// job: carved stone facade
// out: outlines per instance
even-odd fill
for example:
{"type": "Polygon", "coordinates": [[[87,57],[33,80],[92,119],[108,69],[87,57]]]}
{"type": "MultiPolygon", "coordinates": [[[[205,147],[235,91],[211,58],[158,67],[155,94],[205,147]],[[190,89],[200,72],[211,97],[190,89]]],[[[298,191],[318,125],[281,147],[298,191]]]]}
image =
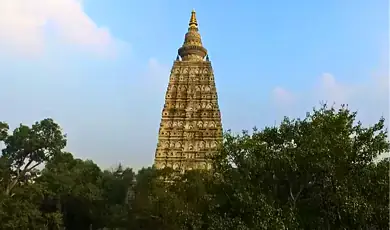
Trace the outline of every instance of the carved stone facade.
{"type": "Polygon", "coordinates": [[[222,140],[222,126],[217,94],[212,67],[207,55],[207,50],[202,46],[201,37],[198,31],[198,26],[195,13],[193,10],[191,17],[187,34],[183,45],[178,51],[179,55],[172,68],[166,94],[158,138],[158,142],[155,157],[155,168],[171,167],[178,170],[205,169],[210,167],[207,156],[216,153],[216,148],[222,140]]]}

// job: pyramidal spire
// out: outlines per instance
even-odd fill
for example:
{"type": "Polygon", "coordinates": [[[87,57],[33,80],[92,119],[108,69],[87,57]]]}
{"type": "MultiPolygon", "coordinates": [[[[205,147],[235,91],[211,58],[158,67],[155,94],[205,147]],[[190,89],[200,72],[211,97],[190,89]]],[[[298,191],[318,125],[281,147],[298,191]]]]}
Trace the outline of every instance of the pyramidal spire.
{"type": "Polygon", "coordinates": [[[179,48],[178,53],[182,59],[182,61],[203,61],[205,57],[207,54],[207,50],[203,47],[200,34],[199,33],[198,28],[198,24],[195,10],[192,10],[190,19],[189,24],[188,31],[185,35],[185,39],[183,44],[181,48],[179,48]]]}
{"type": "Polygon", "coordinates": [[[207,54],[207,50],[203,47],[200,35],[198,29],[198,23],[195,11],[193,10],[189,19],[184,19],[183,26],[188,26],[182,46],[178,51],[179,54],[174,62],[170,73],[168,86],[166,90],[165,99],[165,103],[162,109],[161,118],[155,155],[154,166],[158,169],[162,169],[166,167],[182,172],[194,169],[206,170],[212,168],[212,163],[210,157],[215,156],[219,153],[218,149],[223,140],[223,133],[222,124],[214,75],[212,66],[207,54]]]}

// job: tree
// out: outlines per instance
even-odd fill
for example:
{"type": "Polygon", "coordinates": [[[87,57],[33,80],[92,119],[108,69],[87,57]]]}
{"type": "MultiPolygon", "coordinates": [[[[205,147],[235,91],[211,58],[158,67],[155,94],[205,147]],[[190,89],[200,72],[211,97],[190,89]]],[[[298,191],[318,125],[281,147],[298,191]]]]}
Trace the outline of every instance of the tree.
{"type": "Polygon", "coordinates": [[[63,153],[57,155],[50,160],[42,171],[42,175],[37,181],[47,189],[49,195],[45,197],[43,212],[49,211],[50,212],[57,211],[62,214],[64,225],[66,229],[96,229],[104,224],[101,218],[101,213],[104,209],[103,193],[101,186],[102,177],[102,173],[100,169],[96,164],[89,160],[84,161],[79,159],[74,159],[71,153],[63,153]]]}
{"type": "Polygon", "coordinates": [[[132,169],[128,168],[124,168],[120,165],[112,171],[106,170],[103,172],[102,183],[101,188],[102,186],[103,197],[104,201],[103,208],[104,211],[101,218],[104,219],[105,227],[113,229],[125,229],[129,223],[128,218],[129,212],[129,201],[132,197],[132,195],[135,183],[135,174],[132,169]]]}
{"type": "Polygon", "coordinates": [[[173,220],[175,214],[171,213],[176,211],[175,205],[177,201],[175,194],[168,192],[169,184],[167,181],[172,181],[172,172],[169,170],[158,170],[148,167],[150,168],[143,168],[139,170],[136,176],[136,183],[134,187],[134,195],[129,200],[130,209],[129,212],[129,229],[176,229],[176,224],[173,220]]]}
{"type": "Polygon", "coordinates": [[[388,140],[383,118],[371,126],[366,127],[356,120],[357,114],[343,105],[339,110],[325,105],[308,113],[304,119],[284,119],[279,125],[236,135],[227,131],[218,154],[214,156],[212,170],[194,170],[182,173],[169,169],[142,168],[136,175],[130,168],[125,168],[120,165],[115,169],[102,171],[93,161],[77,159],[71,153],[63,152],[66,140],[59,127],[50,118],[39,122],[30,127],[21,125],[10,134],[8,124],[0,123],[0,140],[5,146],[0,157],[0,217],[2,229],[41,229],[45,230],[74,229],[116,229],[191,230],[208,229],[213,230],[292,229],[387,229],[389,220],[389,158],[376,162],[378,156],[390,150],[390,144],[388,140]]]}
{"type": "Polygon", "coordinates": [[[388,174],[384,163],[375,166],[374,161],[377,156],[390,150],[383,118],[370,127],[363,127],[361,123],[356,121],[357,112],[351,112],[347,107],[343,106],[338,110],[324,106],[319,109],[307,114],[306,118],[293,120],[285,118],[279,126],[267,127],[261,131],[255,130],[251,136],[246,131],[241,135],[235,135],[227,133],[221,153],[217,158],[214,166],[215,172],[226,192],[226,200],[224,212],[236,217],[251,229],[256,228],[256,220],[262,220],[263,224],[271,223],[280,229],[293,228],[315,229],[319,227],[323,229],[365,229],[369,227],[386,228],[388,221],[388,197],[384,190],[388,189],[388,174]],[[376,194],[382,203],[376,202],[369,196],[370,192],[376,194]],[[380,175],[380,187],[371,177],[380,175]]]}
{"type": "Polygon", "coordinates": [[[2,171],[7,171],[7,177],[3,177],[4,193],[6,195],[11,195],[12,190],[19,184],[23,184],[33,176],[35,168],[46,162],[56,155],[59,154],[66,145],[66,139],[59,126],[51,119],[45,119],[34,124],[30,127],[22,125],[15,129],[12,134],[8,134],[8,125],[1,123],[0,126],[0,141],[4,141],[5,147],[2,151],[1,159],[2,171]]]}
{"type": "Polygon", "coordinates": [[[47,193],[44,187],[40,184],[35,182],[38,175],[37,167],[46,162],[56,155],[59,154],[66,144],[66,140],[59,126],[50,119],[46,119],[36,123],[30,127],[21,125],[10,134],[9,127],[6,123],[0,123],[0,142],[3,142],[5,146],[0,157],[0,217],[3,229],[47,229],[49,225],[60,227],[61,222],[61,216],[56,212],[48,212],[43,215],[40,211],[41,198],[47,193]]]}

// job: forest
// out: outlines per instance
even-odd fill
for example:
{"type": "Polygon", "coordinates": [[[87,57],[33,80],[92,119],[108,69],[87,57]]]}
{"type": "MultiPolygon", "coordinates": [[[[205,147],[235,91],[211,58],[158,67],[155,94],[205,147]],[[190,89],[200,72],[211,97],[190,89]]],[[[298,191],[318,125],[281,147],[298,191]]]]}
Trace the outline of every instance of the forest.
{"type": "Polygon", "coordinates": [[[379,118],[375,124],[364,125],[357,119],[357,113],[346,106],[337,107],[322,105],[309,112],[302,118],[285,118],[277,125],[235,133],[227,130],[217,154],[212,158],[212,170],[194,170],[183,173],[176,172],[171,169],[157,170],[152,167],[143,168],[136,172],[130,167],[121,165],[109,170],[101,168],[91,160],[79,159],[64,150],[67,143],[65,132],[52,118],[43,119],[29,126],[22,124],[12,130],[6,122],[0,122],[0,145],[2,149],[0,159],[0,229],[75,230],[95,230],[99,229],[114,230],[139,230],[193,230],[306,229],[389,229],[389,158],[378,157],[389,152],[390,144],[384,118],[379,118]]]}

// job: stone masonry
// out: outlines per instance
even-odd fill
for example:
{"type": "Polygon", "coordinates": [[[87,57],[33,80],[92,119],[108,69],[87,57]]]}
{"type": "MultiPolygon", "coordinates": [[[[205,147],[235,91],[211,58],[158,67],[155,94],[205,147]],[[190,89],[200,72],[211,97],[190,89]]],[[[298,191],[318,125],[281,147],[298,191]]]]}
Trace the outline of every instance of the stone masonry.
{"type": "Polygon", "coordinates": [[[216,153],[216,149],[222,140],[222,131],[221,116],[218,104],[218,100],[212,67],[207,54],[207,50],[203,47],[200,35],[198,31],[198,25],[195,11],[192,10],[188,31],[185,35],[185,40],[181,48],[179,48],[177,58],[172,67],[168,87],[166,93],[164,107],[162,111],[162,117],[159,130],[158,141],[155,156],[155,167],[159,169],[166,167],[170,167],[182,171],[194,169],[208,169],[210,166],[207,156],[216,153]]]}

